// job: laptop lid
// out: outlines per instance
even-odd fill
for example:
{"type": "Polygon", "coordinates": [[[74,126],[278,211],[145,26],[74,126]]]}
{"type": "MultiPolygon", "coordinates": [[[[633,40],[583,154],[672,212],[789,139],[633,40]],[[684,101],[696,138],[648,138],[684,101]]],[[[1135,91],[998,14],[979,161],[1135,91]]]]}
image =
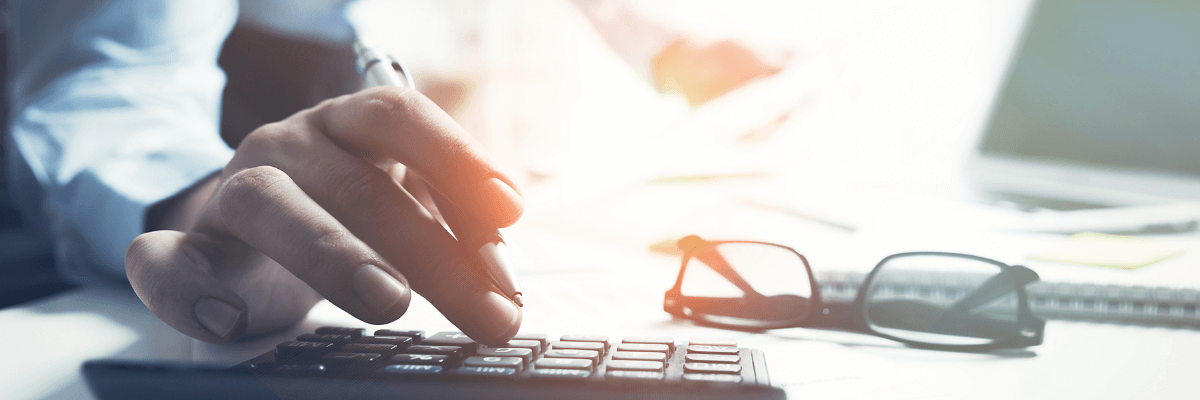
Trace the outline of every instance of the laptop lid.
{"type": "Polygon", "coordinates": [[[1021,42],[967,167],[970,181],[985,191],[1058,199],[1102,205],[1147,204],[1200,199],[1200,2],[1164,0],[1046,0],[1032,5],[1021,42]]]}

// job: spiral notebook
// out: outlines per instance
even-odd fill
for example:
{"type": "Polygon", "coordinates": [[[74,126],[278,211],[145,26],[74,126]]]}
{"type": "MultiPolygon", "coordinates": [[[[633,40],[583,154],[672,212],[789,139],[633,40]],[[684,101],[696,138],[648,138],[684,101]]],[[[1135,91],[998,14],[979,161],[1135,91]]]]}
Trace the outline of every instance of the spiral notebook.
{"type": "MultiPolygon", "coordinates": [[[[1029,285],[1026,289],[1033,313],[1047,319],[1055,319],[1163,325],[1181,325],[1200,329],[1200,315],[1196,312],[1200,303],[1200,290],[1188,288],[1152,287],[1039,281],[1029,285]]],[[[816,274],[825,301],[847,303],[853,301],[866,274],[859,272],[844,272],[827,271],[816,274]]],[[[938,280],[913,277],[907,292],[927,296],[937,296],[939,291],[954,289],[948,286],[941,288],[938,280]]]]}

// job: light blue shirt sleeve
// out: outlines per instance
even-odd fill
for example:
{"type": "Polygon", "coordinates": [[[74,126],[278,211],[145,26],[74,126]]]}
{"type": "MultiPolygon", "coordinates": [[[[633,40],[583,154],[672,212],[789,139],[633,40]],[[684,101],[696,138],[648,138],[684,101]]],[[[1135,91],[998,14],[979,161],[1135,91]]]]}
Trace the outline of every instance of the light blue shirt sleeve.
{"type": "Polygon", "coordinates": [[[45,227],[54,242],[56,263],[64,277],[78,283],[125,278],[123,254],[127,245],[145,230],[147,208],[187,188],[226,165],[233,153],[219,136],[218,121],[225,76],[217,64],[218,52],[237,19],[238,7],[236,0],[143,0],[65,1],[30,0],[9,2],[9,90],[12,156],[9,167],[14,169],[15,201],[45,227]]]}

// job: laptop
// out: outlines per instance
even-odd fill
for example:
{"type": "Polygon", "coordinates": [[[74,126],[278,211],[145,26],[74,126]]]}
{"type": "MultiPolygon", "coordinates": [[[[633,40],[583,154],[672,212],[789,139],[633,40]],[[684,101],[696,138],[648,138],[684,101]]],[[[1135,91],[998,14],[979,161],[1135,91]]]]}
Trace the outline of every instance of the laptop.
{"type": "MultiPolygon", "coordinates": [[[[1200,2],[1165,0],[1129,1],[1050,0],[1033,3],[1018,46],[967,166],[968,181],[976,188],[994,198],[1013,200],[1036,207],[1063,210],[1112,207],[1154,213],[1158,223],[1182,222],[1194,224],[1200,216],[1200,112],[1200,2]]],[[[1139,216],[1124,215],[1125,222],[1138,220],[1139,216]]]]}

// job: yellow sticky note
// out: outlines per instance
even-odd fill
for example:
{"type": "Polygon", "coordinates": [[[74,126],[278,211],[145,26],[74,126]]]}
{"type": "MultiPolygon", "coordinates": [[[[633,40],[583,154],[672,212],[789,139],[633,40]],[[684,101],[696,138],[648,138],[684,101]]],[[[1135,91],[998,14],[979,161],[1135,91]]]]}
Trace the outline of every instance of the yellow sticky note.
{"type": "Polygon", "coordinates": [[[1070,236],[1061,244],[1029,254],[1028,259],[1123,269],[1137,269],[1185,253],[1186,247],[1145,238],[1085,232],[1070,236]]]}

